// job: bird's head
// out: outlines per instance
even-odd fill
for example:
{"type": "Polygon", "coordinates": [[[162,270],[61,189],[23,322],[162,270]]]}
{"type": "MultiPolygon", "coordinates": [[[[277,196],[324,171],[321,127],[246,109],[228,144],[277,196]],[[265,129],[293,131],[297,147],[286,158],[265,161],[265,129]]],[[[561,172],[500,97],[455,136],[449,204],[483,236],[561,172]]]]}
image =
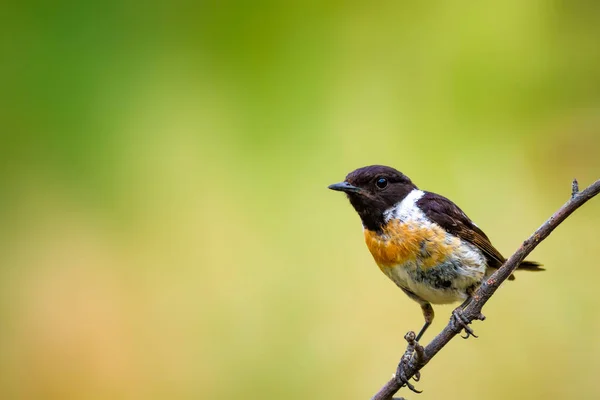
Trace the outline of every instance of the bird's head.
{"type": "Polygon", "coordinates": [[[348,174],[343,182],[332,184],[327,188],[344,192],[361,219],[364,227],[370,230],[379,231],[385,222],[383,213],[405,198],[412,190],[417,188],[407,176],[393,168],[379,165],[373,165],[357,169],[348,174]]]}

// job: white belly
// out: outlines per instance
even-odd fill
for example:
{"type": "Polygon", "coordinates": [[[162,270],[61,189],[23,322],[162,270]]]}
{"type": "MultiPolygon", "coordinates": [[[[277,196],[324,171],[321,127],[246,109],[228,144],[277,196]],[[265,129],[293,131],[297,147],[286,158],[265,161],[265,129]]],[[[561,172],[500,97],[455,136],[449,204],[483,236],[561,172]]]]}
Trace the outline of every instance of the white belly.
{"type": "Polygon", "coordinates": [[[395,266],[386,270],[388,277],[400,287],[408,290],[424,300],[433,304],[447,304],[465,300],[467,297],[466,291],[462,290],[437,288],[425,282],[414,279],[412,275],[405,266],[395,266]]]}
{"type": "Polygon", "coordinates": [[[403,264],[382,268],[383,272],[400,287],[408,290],[424,300],[434,304],[447,304],[465,300],[468,296],[467,290],[479,285],[485,274],[486,266],[485,257],[470,244],[463,244],[460,249],[438,266],[423,269],[418,260],[410,261],[403,264]]]}

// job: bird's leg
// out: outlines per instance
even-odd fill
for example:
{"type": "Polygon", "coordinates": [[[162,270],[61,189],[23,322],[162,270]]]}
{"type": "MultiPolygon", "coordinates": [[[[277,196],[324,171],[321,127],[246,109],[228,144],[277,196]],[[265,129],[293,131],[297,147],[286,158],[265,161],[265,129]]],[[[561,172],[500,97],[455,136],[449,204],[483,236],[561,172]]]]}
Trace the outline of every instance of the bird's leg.
{"type": "Polygon", "coordinates": [[[431,324],[434,318],[434,311],[430,303],[429,303],[423,302],[425,303],[421,303],[421,306],[423,314],[425,321],[425,323],[417,335],[415,340],[418,342],[431,324]]]}
{"type": "Polygon", "coordinates": [[[404,293],[408,295],[412,299],[421,305],[423,315],[425,319],[425,323],[417,335],[415,340],[418,342],[427,329],[431,324],[434,318],[434,312],[431,304],[418,296],[411,291],[407,289],[401,287],[404,293]]]}

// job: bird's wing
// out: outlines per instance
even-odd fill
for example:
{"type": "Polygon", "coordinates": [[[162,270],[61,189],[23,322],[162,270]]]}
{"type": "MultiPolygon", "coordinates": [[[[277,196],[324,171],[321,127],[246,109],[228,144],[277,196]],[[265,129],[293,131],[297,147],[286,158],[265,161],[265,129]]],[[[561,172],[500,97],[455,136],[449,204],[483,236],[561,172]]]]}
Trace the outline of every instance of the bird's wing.
{"type": "Polygon", "coordinates": [[[425,191],[425,195],[416,202],[418,206],[430,220],[436,223],[449,233],[469,242],[482,251],[488,262],[488,266],[494,268],[499,268],[505,260],[501,253],[492,245],[489,239],[483,231],[473,223],[470,219],[461,209],[448,199],[440,195],[425,191]]]}

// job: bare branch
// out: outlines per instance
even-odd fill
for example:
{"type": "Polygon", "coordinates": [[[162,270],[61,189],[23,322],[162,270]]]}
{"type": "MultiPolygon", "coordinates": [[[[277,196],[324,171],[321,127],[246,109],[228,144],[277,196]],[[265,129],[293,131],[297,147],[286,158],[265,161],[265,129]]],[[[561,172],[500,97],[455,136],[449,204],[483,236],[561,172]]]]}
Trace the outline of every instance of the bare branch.
{"type": "MultiPolygon", "coordinates": [[[[471,301],[463,308],[462,315],[467,321],[471,322],[482,317],[481,311],[483,307],[500,286],[516,269],[529,253],[536,248],[539,243],[548,237],[553,230],[577,209],[590,199],[600,193],[600,181],[599,179],[580,193],[577,180],[573,179],[571,199],[568,201],[531,235],[504,264],[487,279],[481,285],[473,295],[471,301]]],[[[419,371],[453,338],[462,330],[461,325],[449,323],[424,349],[417,343],[409,337],[411,331],[405,337],[408,342],[407,350],[398,366],[396,375],[376,393],[372,400],[390,400],[394,394],[412,378],[419,378],[419,371]],[[408,363],[404,361],[409,350],[414,354],[408,363]]]]}

